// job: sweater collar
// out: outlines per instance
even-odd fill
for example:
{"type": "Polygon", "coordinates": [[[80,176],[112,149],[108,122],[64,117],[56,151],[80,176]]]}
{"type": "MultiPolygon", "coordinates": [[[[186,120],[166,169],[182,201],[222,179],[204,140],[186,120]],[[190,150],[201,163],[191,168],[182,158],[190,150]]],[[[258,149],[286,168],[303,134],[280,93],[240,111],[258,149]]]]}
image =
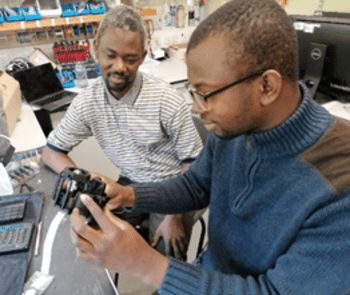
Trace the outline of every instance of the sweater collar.
{"type": "Polygon", "coordinates": [[[250,138],[253,148],[256,147],[264,154],[274,156],[289,154],[294,154],[304,150],[310,146],[322,136],[324,132],[329,126],[334,118],[329,113],[329,112],[313,100],[309,93],[309,92],[305,85],[301,84],[302,101],[297,109],[286,121],[272,129],[263,132],[253,133],[245,136],[250,138]]]}

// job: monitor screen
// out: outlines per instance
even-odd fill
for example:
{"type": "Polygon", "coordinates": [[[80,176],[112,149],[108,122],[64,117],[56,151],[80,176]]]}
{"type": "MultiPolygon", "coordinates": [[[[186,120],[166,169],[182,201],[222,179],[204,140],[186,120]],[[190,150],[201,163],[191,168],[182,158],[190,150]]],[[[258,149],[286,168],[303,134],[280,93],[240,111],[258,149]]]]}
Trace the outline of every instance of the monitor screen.
{"type": "Polygon", "coordinates": [[[348,98],[350,102],[350,14],[338,14],[337,13],[319,16],[309,16],[291,15],[297,33],[299,48],[299,68],[300,78],[311,88],[315,85],[314,94],[321,93],[328,95],[330,99],[337,99],[348,98]]]}

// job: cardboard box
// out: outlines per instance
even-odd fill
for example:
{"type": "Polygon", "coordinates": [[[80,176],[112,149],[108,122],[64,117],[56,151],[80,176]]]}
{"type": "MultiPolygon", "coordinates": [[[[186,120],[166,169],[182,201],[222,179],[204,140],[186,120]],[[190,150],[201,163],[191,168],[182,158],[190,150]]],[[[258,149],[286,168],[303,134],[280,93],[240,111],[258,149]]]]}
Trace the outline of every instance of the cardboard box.
{"type": "Polygon", "coordinates": [[[9,134],[11,135],[16,125],[16,123],[21,113],[22,103],[22,96],[19,83],[13,77],[9,75],[4,71],[0,70],[0,94],[2,95],[3,105],[3,110],[5,114],[7,122],[9,134]]]}
{"type": "Polygon", "coordinates": [[[47,63],[51,63],[52,67],[56,70],[57,66],[42,50],[38,48],[35,48],[34,52],[29,56],[28,61],[32,63],[34,66],[38,66],[47,63]]]}

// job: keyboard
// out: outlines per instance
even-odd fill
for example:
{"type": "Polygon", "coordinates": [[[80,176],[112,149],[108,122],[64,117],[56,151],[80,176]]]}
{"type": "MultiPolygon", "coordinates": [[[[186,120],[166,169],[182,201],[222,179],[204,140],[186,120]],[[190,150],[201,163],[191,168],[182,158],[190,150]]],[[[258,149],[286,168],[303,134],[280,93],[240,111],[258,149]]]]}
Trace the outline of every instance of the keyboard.
{"type": "Polygon", "coordinates": [[[67,96],[67,93],[63,91],[61,92],[60,92],[46,96],[45,97],[41,99],[36,101],[35,103],[42,106],[43,105],[56,101],[63,98],[63,97],[67,96]]]}
{"type": "Polygon", "coordinates": [[[33,234],[34,222],[23,222],[21,223],[14,223],[0,226],[0,255],[15,252],[26,251],[30,248],[31,238],[33,234]]]}
{"type": "Polygon", "coordinates": [[[12,222],[22,220],[24,216],[26,205],[26,200],[22,200],[18,201],[11,201],[4,203],[0,203],[0,224],[12,222]]]}

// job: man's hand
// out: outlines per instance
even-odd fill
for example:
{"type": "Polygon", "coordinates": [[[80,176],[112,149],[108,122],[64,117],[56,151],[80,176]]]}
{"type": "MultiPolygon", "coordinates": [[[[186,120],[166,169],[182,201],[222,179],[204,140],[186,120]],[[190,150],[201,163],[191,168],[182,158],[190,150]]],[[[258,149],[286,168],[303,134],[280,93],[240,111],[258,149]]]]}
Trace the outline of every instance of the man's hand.
{"type": "Polygon", "coordinates": [[[118,272],[124,272],[129,273],[140,278],[145,282],[153,285],[159,288],[164,276],[168,263],[168,259],[149,246],[130,224],[116,217],[107,209],[103,210],[87,195],[82,194],[81,199],[96,221],[99,226],[98,230],[86,225],[83,219],[79,214],[79,210],[75,208],[72,213],[71,218],[71,239],[77,250],[77,255],[86,260],[118,272]],[[151,269],[148,267],[152,265],[151,269]]]}
{"type": "Polygon", "coordinates": [[[134,189],[130,186],[124,186],[117,183],[112,179],[106,176],[100,174],[96,172],[90,172],[91,178],[100,178],[102,182],[104,182],[106,185],[105,193],[110,197],[111,197],[111,200],[107,203],[106,207],[110,210],[112,210],[121,207],[133,207],[135,202],[135,194],[134,189]]]}
{"type": "Polygon", "coordinates": [[[186,237],[183,224],[181,215],[167,215],[161,223],[155,233],[152,245],[154,247],[157,245],[161,238],[163,238],[165,246],[165,251],[167,256],[172,255],[176,258],[186,261],[187,257],[186,253],[188,247],[189,241],[186,237]]]}

